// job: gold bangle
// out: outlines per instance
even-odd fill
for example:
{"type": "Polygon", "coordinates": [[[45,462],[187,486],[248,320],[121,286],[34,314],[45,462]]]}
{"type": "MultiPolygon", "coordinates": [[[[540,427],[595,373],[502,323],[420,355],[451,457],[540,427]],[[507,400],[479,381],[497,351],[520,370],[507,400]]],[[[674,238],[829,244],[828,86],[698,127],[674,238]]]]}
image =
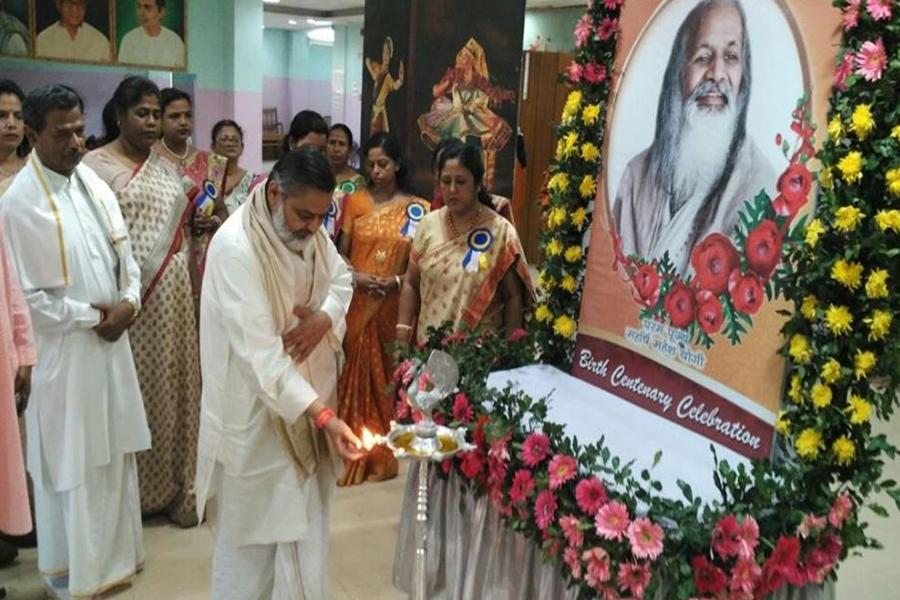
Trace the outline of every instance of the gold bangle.
{"type": "Polygon", "coordinates": [[[138,303],[133,299],[129,297],[125,297],[124,300],[126,302],[132,307],[133,313],[131,321],[134,321],[138,317],[140,310],[138,303]]]}

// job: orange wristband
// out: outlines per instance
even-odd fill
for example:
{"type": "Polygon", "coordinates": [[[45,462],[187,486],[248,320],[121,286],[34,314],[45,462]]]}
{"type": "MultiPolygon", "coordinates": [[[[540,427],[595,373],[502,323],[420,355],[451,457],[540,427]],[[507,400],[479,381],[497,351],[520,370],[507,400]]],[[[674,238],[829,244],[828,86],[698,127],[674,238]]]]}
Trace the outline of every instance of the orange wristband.
{"type": "Polygon", "coordinates": [[[335,412],[330,408],[326,407],[314,420],[314,424],[317,429],[323,429],[332,418],[336,416],[335,412]]]}

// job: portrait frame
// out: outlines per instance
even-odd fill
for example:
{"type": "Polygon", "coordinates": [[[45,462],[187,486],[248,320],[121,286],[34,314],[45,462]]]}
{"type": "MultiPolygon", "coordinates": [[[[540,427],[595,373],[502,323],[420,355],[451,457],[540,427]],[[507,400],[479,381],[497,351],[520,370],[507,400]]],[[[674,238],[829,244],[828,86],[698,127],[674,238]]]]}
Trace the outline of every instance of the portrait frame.
{"type": "Polygon", "coordinates": [[[33,0],[5,0],[0,3],[3,8],[3,12],[6,16],[3,25],[9,29],[8,34],[6,30],[0,31],[0,58],[29,58],[33,56],[35,35],[34,31],[33,0]],[[15,37],[24,37],[25,53],[4,51],[8,44],[16,45],[15,37]],[[10,18],[15,21],[10,22],[6,20],[10,18]]]}
{"type": "Polygon", "coordinates": [[[139,34],[141,26],[137,18],[136,4],[137,0],[109,0],[115,26],[114,48],[115,64],[131,67],[138,67],[156,70],[179,72],[187,72],[188,54],[188,0],[165,0],[165,14],[161,23],[162,27],[180,38],[183,49],[181,64],[162,61],[131,60],[129,56],[137,46],[129,44],[130,48],[126,47],[123,58],[123,43],[130,34],[135,35],[139,34]]]}
{"type": "Polygon", "coordinates": [[[59,21],[59,11],[56,6],[57,0],[28,0],[31,9],[32,57],[37,60],[59,62],[87,64],[110,65],[114,64],[114,48],[112,40],[115,34],[115,23],[110,0],[86,0],[86,13],[83,21],[94,30],[86,30],[85,35],[90,35],[93,41],[85,42],[90,45],[89,53],[95,56],[100,56],[101,52],[99,40],[94,34],[98,33],[106,38],[106,58],[78,58],[57,54],[47,54],[38,46],[56,45],[54,38],[42,38],[42,34],[51,32],[50,28],[59,21]]]}

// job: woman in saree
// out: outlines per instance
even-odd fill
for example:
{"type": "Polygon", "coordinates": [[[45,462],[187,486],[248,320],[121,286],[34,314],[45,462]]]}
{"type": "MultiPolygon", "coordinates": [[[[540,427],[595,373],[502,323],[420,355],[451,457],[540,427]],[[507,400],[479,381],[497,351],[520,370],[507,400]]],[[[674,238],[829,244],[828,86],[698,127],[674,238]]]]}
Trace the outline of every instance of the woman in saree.
{"type": "Polygon", "coordinates": [[[522,326],[526,303],[533,297],[533,287],[521,243],[513,226],[493,209],[490,196],[483,187],[484,168],[479,149],[459,142],[446,145],[437,163],[444,207],[425,216],[417,228],[400,298],[396,337],[397,341],[424,343],[428,341],[428,329],[450,322],[457,331],[473,330],[477,327],[504,328],[508,333],[522,326]]]}
{"type": "Polygon", "coordinates": [[[191,236],[190,254],[191,258],[191,273],[195,300],[199,299],[200,285],[207,246],[212,236],[229,214],[224,202],[224,189],[227,164],[227,158],[215,152],[211,153],[196,148],[191,142],[194,126],[193,104],[189,94],[176,88],[166,88],[160,91],[161,127],[162,134],[154,149],[160,155],[172,163],[176,168],[190,197],[196,201],[201,200],[207,181],[215,187],[215,197],[202,208],[193,211],[190,216],[191,236]]]}
{"type": "MultiPolygon", "coordinates": [[[[387,393],[392,360],[384,345],[394,341],[401,277],[406,270],[412,239],[418,224],[429,209],[427,202],[406,192],[409,175],[398,141],[388,133],[376,133],[367,142],[362,153],[370,188],[357,191],[348,198],[340,243],[341,253],[348,258],[353,270],[355,294],[347,316],[347,332],[344,339],[346,362],[339,386],[338,414],[358,434],[364,426],[374,433],[388,433],[392,412],[392,397],[387,393]]],[[[349,465],[338,485],[352,485],[396,477],[398,470],[397,461],[385,446],[378,446],[364,458],[349,465]]]]}
{"type": "Polygon", "coordinates": [[[332,172],[337,180],[332,200],[332,207],[325,220],[324,225],[332,239],[336,240],[340,232],[347,198],[354,193],[365,186],[365,178],[350,165],[350,159],[354,149],[352,132],[345,124],[339,123],[331,126],[328,133],[326,155],[332,172]]]}
{"type": "Polygon", "coordinates": [[[153,442],[152,450],[137,454],[142,512],[146,515],[163,513],[180,526],[190,526],[197,523],[195,497],[191,490],[195,474],[200,402],[200,376],[197,326],[192,298],[187,244],[184,233],[191,208],[175,167],[152,149],[158,137],[160,117],[159,94],[156,84],[146,78],[133,76],[122,80],[113,97],[121,133],[113,142],[87,154],[84,160],[115,192],[128,228],[135,257],[141,269],[142,289],[142,311],[130,331],[132,350],[153,442]]]}
{"type": "Polygon", "coordinates": [[[244,149],[243,132],[242,128],[233,120],[221,120],[214,125],[211,135],[213,153],[227,158],[223,191],[224,203],[229,215],[245,202],[255,187],[266,180],[267,174],[255,174],[240,167],[239,161],[244,149]]]}

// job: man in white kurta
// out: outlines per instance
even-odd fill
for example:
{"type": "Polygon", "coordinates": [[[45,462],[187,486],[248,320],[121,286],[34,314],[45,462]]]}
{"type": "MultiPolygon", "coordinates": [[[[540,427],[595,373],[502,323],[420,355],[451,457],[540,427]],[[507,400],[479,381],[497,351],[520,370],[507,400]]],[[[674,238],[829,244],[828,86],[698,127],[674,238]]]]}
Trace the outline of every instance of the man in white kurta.
{"type": "Polygon", "coordinates": [[[47,58],[107,63],[111,61],[111,48],[109,40],[103,33],[85,21],[86,13],[86,0],[55,0],[60,19],[40,32],[36,38],[35,53],[38,58],[47,58]]]}
{"type": "Polygon", "coordinates": [[[204,382],[196,490],[199,510],[209,501],[208,514],[216,535],[211,596],[217,600],[296,599],[327,599],[328,509],[340,465],[337,459],[358,457],[359,439],[333,414],[347,308],[352,298],[351,274],[321,226],[329,207],[334,182],[325,157],[311,149],[288,153],[274,168],[269,180],[218,231],[209,248],[201,298],[201,363],[204,382]],[[283,431],[301,432],[288,441],[283,431]],[[325,433],[314,441],[319,426],[325,433]]]}
{"type": "Polygon", "coordinates": [[[136,9],[140,26],[125,34],[119,47],[118,61],[122,63],[150,65],[163,67],[178,68],[185,66],[185,46],[179,34],[161,25],[166,13],[166,0],[136,0],[136,9]]]}
{"type": "Polygon", "coordinates": [[[34,149],[26,165],[0,199],[0,210],[7,233],[8,250],[19,276],[32,319],[39,358],[33,372],[31,400],[26,413],[28,469],[33,479],[38,537],[38,565],[48,584],[59,597],[91,596],[131,579],[143,563],[137,472],[134,453],[150,447],[150,437],[126,330],[140,307],[140,271],[132,255],[127,230],[114,194],[89,168],[78,163],[84,151],[84,124],[81,99],[66,86],[47,85],[30,92],[25,102],[26,129],[34,149]]]}

